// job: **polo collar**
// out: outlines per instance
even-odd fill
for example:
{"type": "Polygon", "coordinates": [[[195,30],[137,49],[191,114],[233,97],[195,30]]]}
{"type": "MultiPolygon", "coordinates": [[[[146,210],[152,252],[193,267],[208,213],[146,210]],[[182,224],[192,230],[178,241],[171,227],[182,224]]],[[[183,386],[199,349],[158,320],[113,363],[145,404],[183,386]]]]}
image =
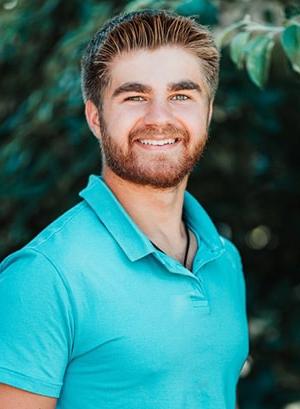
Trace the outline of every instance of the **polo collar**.
{"type": "Polygon", "coordinates": [[[90,175],[87,187],[80,192],[79,194],[89,205],[126,254],[131,261],[135,261],[155,251],[150,241],[147,237],[136,224],[129,215],[105,182],[102,176],[90,175]]]}
{"type": "MultiPolygon", "coordinates": [[[[156,251],[148,238],[141,230],[132,219],[105,182],[102,176],[90,175],[88,185],[78,194],[85,200],[121,247],[131,261],[135,261],[156,251]]],[[[189,192],[185,191],[183,208],[185,219],[189,225],[193,228],[210,249],[214,253],[220,251],[224,246],[214,225],[205,211],[199,203],[189,192]]]]}
{"type": "Polygon", "coordinates": [[[187,191],[185,191],[184,196],[183,211],[185,219],[190,226],[196,231],[200,238],[204,241],[207,246],[213,253],[217,253],[222,252],[224,248],[224,244],[214,224],[210,218],[207,213],[197,200],[187,191]]]}

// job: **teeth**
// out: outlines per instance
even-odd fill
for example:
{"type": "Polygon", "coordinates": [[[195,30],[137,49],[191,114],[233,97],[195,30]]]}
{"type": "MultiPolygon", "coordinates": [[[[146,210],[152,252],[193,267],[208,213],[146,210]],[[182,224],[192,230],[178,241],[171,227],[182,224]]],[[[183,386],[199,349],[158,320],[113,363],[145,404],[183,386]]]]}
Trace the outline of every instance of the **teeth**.
{"type": "Polygon", "coordinates": [[[174,144],[176,142],[175,139],[166,139],[164,140],[138,140],[142,143],[147,145],[162,146],[168,144],[174,144]]]}

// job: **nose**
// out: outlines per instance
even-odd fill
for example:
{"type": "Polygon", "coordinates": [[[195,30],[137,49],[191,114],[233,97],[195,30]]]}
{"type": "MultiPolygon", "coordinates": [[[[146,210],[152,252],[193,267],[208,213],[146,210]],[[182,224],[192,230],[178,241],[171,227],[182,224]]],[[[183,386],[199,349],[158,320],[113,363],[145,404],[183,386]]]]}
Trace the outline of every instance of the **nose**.
{"type": "Polygon", "coordinates": [[[155,100],[157,101],[150,101],[152,102],[148,105],[147,110],[144,116],[144,121],[146,125],[165,125],[169,123],[172,123],[173,117],[173,115],[171,111],[171,108],[166,101],[161,101],[155,100]]]}

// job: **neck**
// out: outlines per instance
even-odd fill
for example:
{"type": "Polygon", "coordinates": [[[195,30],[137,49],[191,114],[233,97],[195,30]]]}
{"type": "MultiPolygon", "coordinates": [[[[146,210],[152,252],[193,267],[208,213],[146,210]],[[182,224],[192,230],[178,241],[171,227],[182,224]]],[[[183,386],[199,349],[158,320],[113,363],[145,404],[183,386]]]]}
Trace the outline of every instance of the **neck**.
{"type": "Polygon", "coordinates": [[[166,248],[176,245],[180,247],[186,239],[185,229],[182,220],[182,215],[184,192],[187,184],[188,176],[176,187],[165,189],[160,189],[149,186],[139,185],[123,179],[118,176],[108,168],[104,166],[102,175],[106,183],[115,195],[130,216],[151,241],[166,248]]]}

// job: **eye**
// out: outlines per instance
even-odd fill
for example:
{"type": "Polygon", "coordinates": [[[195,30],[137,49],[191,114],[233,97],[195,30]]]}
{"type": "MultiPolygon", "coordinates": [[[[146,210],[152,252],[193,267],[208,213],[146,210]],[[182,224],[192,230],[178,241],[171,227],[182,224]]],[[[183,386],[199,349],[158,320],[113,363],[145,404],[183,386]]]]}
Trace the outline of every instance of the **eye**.
{"type": "Polygon", "coordinates": [[[145,99],[141,96],[130,96],[132,97],[128,97],[124,100],[127,101],[134,101],[139,102],[137,101],[142,101],[145,99]]]}
{"type": "Polygon", "coordinates": [[[178,94],[176,95],[175,95],[171,98],[177,100],[182,101],[190,99],[191,98],[186,95],[182,94],[178,94]]]}

